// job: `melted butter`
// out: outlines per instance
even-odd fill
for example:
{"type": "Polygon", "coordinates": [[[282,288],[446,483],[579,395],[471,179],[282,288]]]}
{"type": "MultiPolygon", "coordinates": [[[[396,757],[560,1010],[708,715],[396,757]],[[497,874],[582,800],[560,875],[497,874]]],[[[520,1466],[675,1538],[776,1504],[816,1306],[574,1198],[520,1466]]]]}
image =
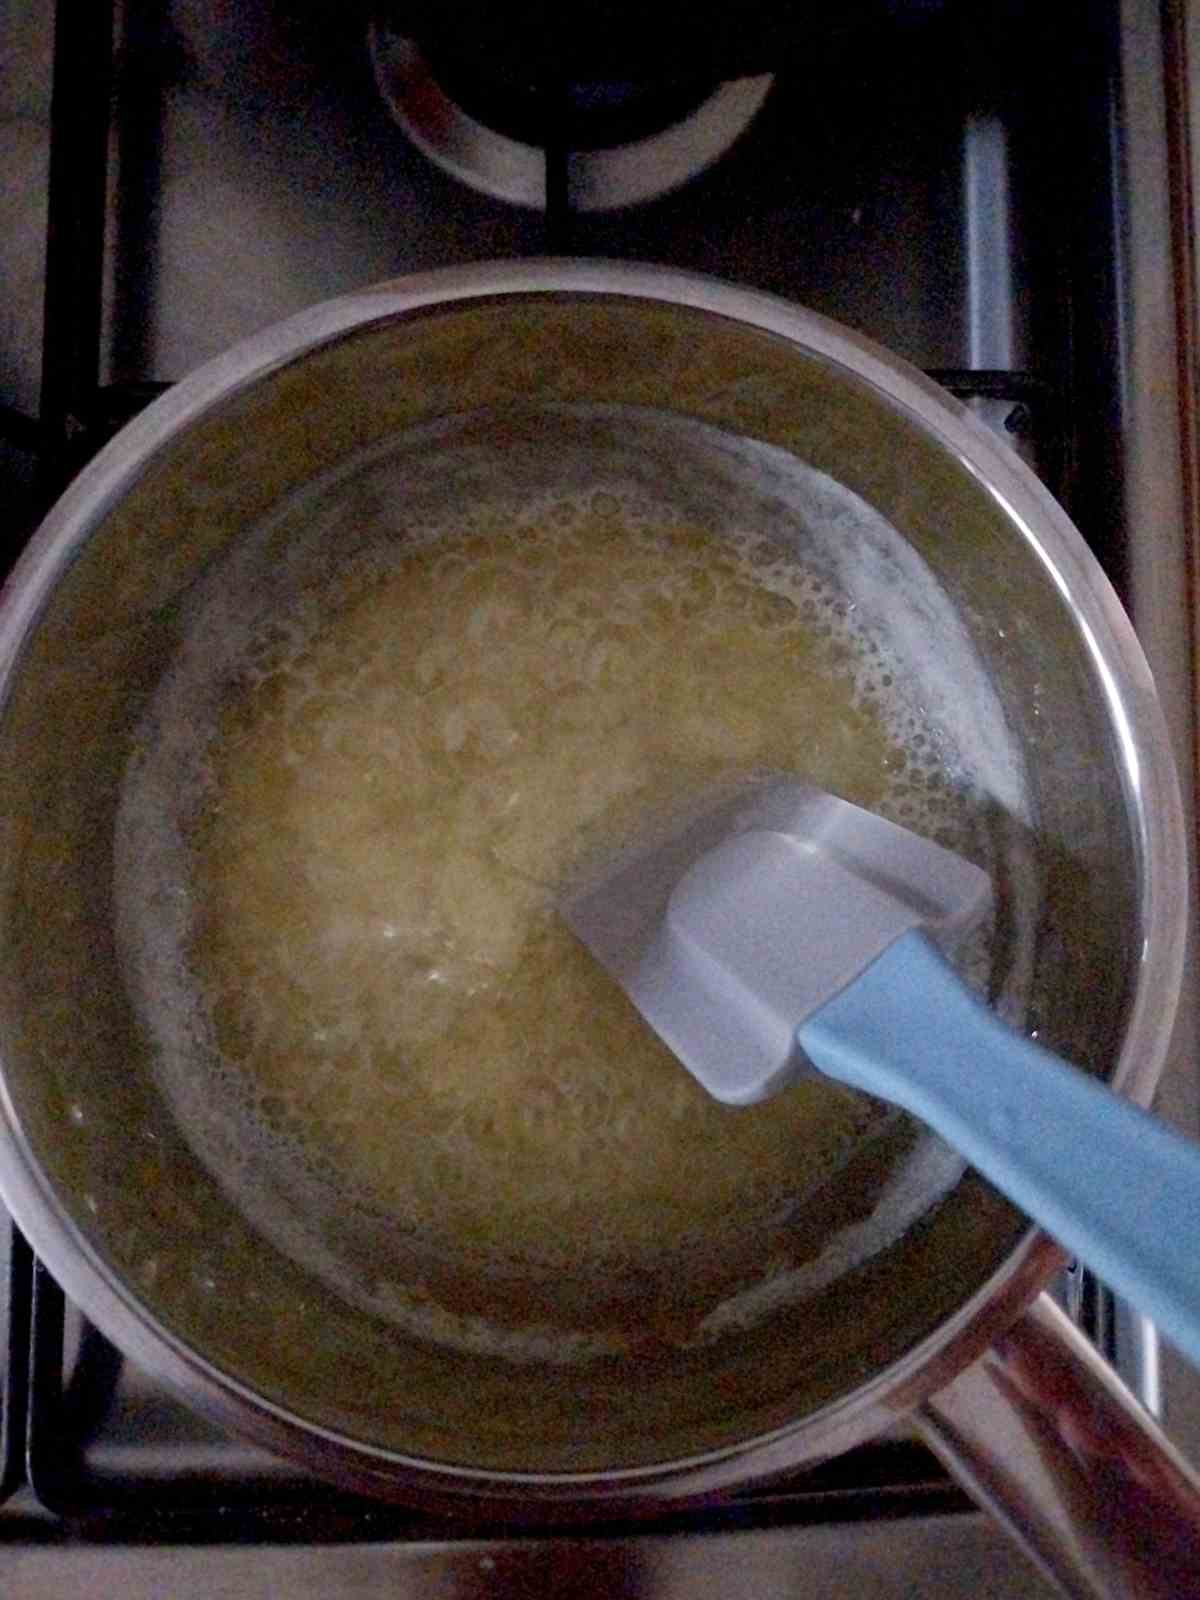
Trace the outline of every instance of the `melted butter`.
{"type": "MultiPolygon", "coordinates": [[[[907,543],[861,500],[801,462],[679,418],[553,417],[561,451],[532,436],[480,445],[467,422],[405,440],[308,489],[237,539],[198,584],[182,616],[176,656],[153,693],[126,776],[114,849],[122,965],[163,1092],[196,1155],[261,1234],[357,1307],[421,1338],[517,1361],[579,1362],[658,1340],[691,1345],[763,1319],[887,1248],[957,1181],[962,1162],[900,1115],[826,1082],[802,1083],[768,1104],[736,1112],[709,1101],[560,923],[552,907],[562,881],[734,772],[788,769],[964,851],[1014,888],[1018,933],[1037,902],[1018,840],[994,821],[1020,804],[1020,758],[954,605],[907,543]]],[[[1007,952],[1004,983],[1019,998],[1022,969],[1007,952]]]]}
{"type": "Polygon", "coordinates": [[[581,850],[599,838],[621,844],[642,819],[736,768],[792,769],[865,805],[879,805],[906,758],[861,699],[846,644],[798,574],[764,576],[745,552],[687,525],[638,525],[605,495],[571,516],[438,541],[400,556],[385,575],[330,588],[316,629],[287,647],[256,641],[257,666],[227,697],[211,752],[215,798],[192,833],[197,924],[189,956],[220,1055],[249,1085],[256,1115],[307,1150],[354,1200],[390,1215],[449,1252],[465,1240],[481,1249],[548,1261],[651,1260],[757,1206],[769,1208],[821,1184],[875,1113],[866,1101],[824,1083],[805,1084],[777,1102],[733,1114],[713,1103],[655,1039],[554,913],[554,896],[581,850]]]}

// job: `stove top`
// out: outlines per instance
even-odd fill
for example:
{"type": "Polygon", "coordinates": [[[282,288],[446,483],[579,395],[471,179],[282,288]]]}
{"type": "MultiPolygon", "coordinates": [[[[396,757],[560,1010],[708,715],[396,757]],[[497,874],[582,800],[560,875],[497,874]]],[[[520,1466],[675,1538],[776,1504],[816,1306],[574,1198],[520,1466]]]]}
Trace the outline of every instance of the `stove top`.
{"type": "MultiPolygon", "coordinates": [[[[227,6],[218,0],[58,0],[56,21],[37,0],[0,0],[0,152],[8,178],[0,199],[0,469],[8,559],[76,468],[150,397],[249,332],[322,299],[407,271],[488,258],[580,254],[669,263],[775,291],[857,328],[933,374],[1009,439],[1062,500],[1128,603],[1164,687],[1181,752],[1188,748],[1184,519],[1174,392],[1140,380],[1171,362],[1171,32],[1150,0],[909,0],[856,8],[854,25],[812,25],[722,81],[676,72],[663,85],[540,77],[499,108],[441,39],[417,43],[418,10],[340,2],[227,6]]],[[[510,1547],[500,1543],[463,1578],[456,1530],[342,1496],[212,1427],[124,1359],[80,1316],[11,1228],[0,1228],[1,1541],[21,1552],[30,1593],[55,1593],[41,1558],[107,1543],[220,1545],[232,1573],[241,1547],[405,1545],[410,1555],[435,1539],[466,1593],[494,1593],[510,1547]]],[[[592,1573],[634,1545],[672,1580],[610,1582],[603,1593],[688,1593],[694,1561],[760,1560],[764,1592],[835,1594],[837,1577],[873,1571],[881,1595],[932,1547],[960,1550],[955,1578],[987,1559],[978,1593],[1036,1593],[1028,1569],[968,1513],[969,1504],[920,1445],[898,1436],[777,1487],[595,1543],[544,1541],[559,1552],[586,1548],[592,1573]]],[[[1158,1340],[1083,1273],[1071,1273],[1057,1292],[1153,1407],[1163,1399],[1158,1340]]],[[[1176,1120],[1200,1132],[1186,1040],[1167,1092],[1176,1120]]],[[[1200,1405],[1178,1384],[1180,1425],[1200,1431],[1200,1405]]]]}

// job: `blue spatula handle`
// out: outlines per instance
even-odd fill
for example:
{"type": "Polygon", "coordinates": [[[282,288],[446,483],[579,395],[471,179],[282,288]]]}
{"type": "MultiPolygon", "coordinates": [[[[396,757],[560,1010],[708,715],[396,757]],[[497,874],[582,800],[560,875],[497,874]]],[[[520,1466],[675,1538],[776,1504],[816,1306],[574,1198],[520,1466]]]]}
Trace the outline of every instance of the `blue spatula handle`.
{"type": "Polygon", "coordinates": [[[1033,1042],[1015,1033],[977,1001],[924,936],[913,931],[901,937],[859,977],[800,1026],[799,1044],[814,1065],[830,1077],[904,1107],[936,1130],[1015,1203],[1156,1323],[1193,1361],[1200,1365],[1200,1149],[1033,1042]]]}

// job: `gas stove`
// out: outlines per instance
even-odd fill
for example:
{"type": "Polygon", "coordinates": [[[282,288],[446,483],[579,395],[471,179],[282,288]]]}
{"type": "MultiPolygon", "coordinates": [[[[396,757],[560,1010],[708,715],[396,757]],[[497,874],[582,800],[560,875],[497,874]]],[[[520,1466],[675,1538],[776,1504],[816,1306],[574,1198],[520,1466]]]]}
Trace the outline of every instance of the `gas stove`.
{"type": "MultiPolygon", "coordinates": [[[[1187,441],[1176,376],[1182,228],[1182,13],[1146,0],[879,0],[737,34],[694,11],[659,27],[658,52],[610,49],[603,74],[506,37],[463,42],[422,5],[116,0],[5,0],[0,7],[0,151],[8,180],[0,198],[0,468],[8,561],[72,473],[127,419],[169,384],[250,332],[324,298],[413,270],[476,260],[571,254],[668,263],[773,291],[839,319],[925,369],[1003,434],[1062,500],[1127,602],[1160,682],[1186,778],[1190,771],[1187,441]]],[[[910,1594],[919,1572],[922,1594],[1033,1595],[1040,1580],[917,1442],[902,1433],[769,1489],[605,1534],[508,1537],[505,1529],[458,1528],[340,1494],[210,1425],[107,1344],[7,1224],[0,1228],[0,1556],[9,1596],[104,1592],[358,1593],[686,1595],[726,1582],[767,1595],[910,1594]]],[[[1067,1273],[1056,1294],[1195,1458],[1200,1452],[1200,1391],[1147,1327],[1083,1272],[1067,1273]]],[[[1200,1134],[1192,1016],[1185,1013],[1162,1109],[1200,1134]]]]}

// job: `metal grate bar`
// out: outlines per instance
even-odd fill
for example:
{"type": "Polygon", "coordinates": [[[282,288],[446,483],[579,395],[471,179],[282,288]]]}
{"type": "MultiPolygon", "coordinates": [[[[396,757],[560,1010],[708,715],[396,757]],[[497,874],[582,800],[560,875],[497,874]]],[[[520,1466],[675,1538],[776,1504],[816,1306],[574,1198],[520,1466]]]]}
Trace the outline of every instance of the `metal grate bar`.
{"type": "Polygon", "coordinates": [[[113,48],[113,0],[58,0],[55,22],[42,358],[41,426],[48,444],[44,487],[50,495],[58,491],[76,468],[99,381],[113,48]]]}

